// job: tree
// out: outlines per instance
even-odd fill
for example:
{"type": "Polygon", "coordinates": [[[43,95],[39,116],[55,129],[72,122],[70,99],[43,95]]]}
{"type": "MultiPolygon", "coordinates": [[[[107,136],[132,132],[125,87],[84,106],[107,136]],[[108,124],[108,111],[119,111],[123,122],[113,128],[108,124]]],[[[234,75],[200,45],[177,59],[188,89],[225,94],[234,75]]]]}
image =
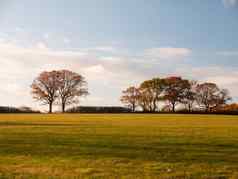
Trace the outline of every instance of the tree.
{"type": "Polygon", "coordinates": [[[154,78],[150,80],[147,80],[140,84],[139,88],[131,87],[124,91],[123,92],[124,96],[120,100],[135,110],[138,105],[144,112],[155,112],[159,110],[160,101],[164,101],[166,105],[162,110],[167,111],[171,111],[175,112],[177,105],[185,105],[186,109],[191,112],[194,106],[204,108],[206,112],[222,110],[227,102],[227,101],[231,100],[229,93],[226,89],[221,89],[214,83],[205,83],[199,84],[195,81],[192,81],[175,76],[160,79],[162,78],[154,78]]]}
{"type": "Polygon", "coordinates": [[[58,96],[57,92],[58,88],[58,82],[57,71],[53,71],[49,72],[45,71],[46,72],[42,72],[33,82],[31,86],[32,90],[33,98],[39,101],[43,101],[43,105],[49,105],[49,113],[52,113],[52,106],[58,96]]]}
{"type": "Polygon", "coordinates": [[[79,97],[83,96],[88,95],[88,90],[86,86],[87,84],[83,76],[82,76],[77,73],[67,70],[59,70],[61,71],[57,71],[57,82],[58,86],[57,90],[59,95],[58,94],[59,97],[62,109],[62,112],[65,112],[65,109],[66,105],[75,104],[73,103],[78,103],[79,99],[79,97]]]}
{"type": "Polygon", "coordinates": [[[151,93],[151,89],[146,87],[147,86],[142,85],[141,87],[140,85],[139,92],[139,104],[143,111],[144,112],[152,112],[153,110],[153,94],[151,93]]]}
{"type": "Polygon", "coordinates": [[[238,112],[238,104],[237,103],[234,103],[230,104],[224,105],[222,109],[221,110],[221,111],[230,112],[238,112]]]}
{"type": "Polygon", "coordinates": [[[215,108],[217,108],[222,105],[225,104],[226,104],[227,101],[231,99],[228,94],[228,91],[224,89],[221,90],[215,83],[209,83],[205,82],[207,83],[198,84],[196,88],[197,100],[197,101],[200,106],[201,107],[205,109],[205,112],[208,112],[215,108]]]}
{"type": "Polygon", "coordinates": [[[213,110],[219,110],[224,107],[227,102],[228,101],[232,99],[229,95],[229,91],[225,89],[221,89],[218,94],[215,101],[215,106],[214,104],[213,110]]]}
{"type": "Polygon", "coordinates": [[[146,111],[155,112],[157,109],[158,111],[158,103],[161,99],[161,95],[163,91],[165,86],[164,85],[164,80],[163,80],[159,78],[153,78],[155,79],[145,81],[141,84],[139,89],[140,93],[140,99],[142,108],[146,111]]]}
{"type": "Polygon", "coordinates": [[[182,103],[184,104],[186,109],[190,112],[192,111],[194,104],[196,100],[196,88],[197,82],[195,81],[189,81],[189,85],[186,89],[185,87],[184,94],[184,98],[182,99],[182,103]]]}
{"type": "Polygon", "coordinates": [[[138,105],[139,94],[139,90],[136,87],[132,86],[128,88],[122,92],[123,94],[121,98],[121,102],[127,106],[133,111],[131,112],[135,112],[136,108],[138,105]]]}
{"type": "Polygon", "coordinates": [[[186,91],[190,88],[190,84],[188,80],[183,79],[180,77],[169,77],[164,79],[166,87],[165,88],[165,92],[164,99],[168,101],[170,104],[172,108],[172,111],[175,112],[175,109],[178,104],[182,102],[186,95],[186,91]]]}

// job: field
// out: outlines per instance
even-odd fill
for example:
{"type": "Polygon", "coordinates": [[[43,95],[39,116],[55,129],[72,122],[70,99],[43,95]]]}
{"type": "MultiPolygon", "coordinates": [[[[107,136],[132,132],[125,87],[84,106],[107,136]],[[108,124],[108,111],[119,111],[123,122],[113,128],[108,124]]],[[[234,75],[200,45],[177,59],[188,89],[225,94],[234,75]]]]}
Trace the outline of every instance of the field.
{"type": "Polygon", "coordinates": [[[113,115],[109,114],[81,115],[12,115],[0,115],[0,178],[116,178],[205,178],[213,179],[238,178],[238,116],[188,115],[143,115],[137,114],[133,115],[121,114],[113,115]]]}

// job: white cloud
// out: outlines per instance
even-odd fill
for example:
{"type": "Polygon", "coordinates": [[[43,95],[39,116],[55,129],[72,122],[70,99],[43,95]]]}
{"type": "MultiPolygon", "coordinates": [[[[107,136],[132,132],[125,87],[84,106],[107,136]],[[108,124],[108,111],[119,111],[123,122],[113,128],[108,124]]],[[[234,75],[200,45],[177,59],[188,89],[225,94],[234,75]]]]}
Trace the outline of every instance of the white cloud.
{"type": "Polygon", "coordinates": [[[44,35],[43,33],[43,37],[46,41],[47,40],[50,38],[50,34],[49,33],[45,33],[44,35]]]}
{"type": "Polygon", "coordinates": [[[238,97],[238,77],[237,79],[238,73],[238,69],[233,68],[228,68],[217,66],[204,67],[200,67],[184,66],[186,67],[181,67],[176,70],[176,74],[192,79],[197,80],[201,82],[213,82],[217,84],[222,88],[228,89],[233,97],[238,97]]]}
{"type": "Polygon", "coordinates": [[[96,47],[91,50],[93,50],[105,52],[116,52],[116,49],[114,47],[108,46],[103,46],[101,47],[96,47]]]}
{"type": "MultiPolygon", "coordinates": [[[[70,50],[56,50],[50,49],[45,43],[40,42],[30,47],[19,46],[14,43],[4,40],[0,42],[0,80],[4,87],[0,88],[0,105],[12,105],[16,106],[29,105],[33,107],[39,107],[38,103],[34,102],[30,94],[30,85],[35,77],[41,72],[45,70],[62,69],[68,69],[79,73],[86,77],[89,87],[90,97],[83,99],[81,104],[86,105],[116,105],[120,104],[119,99],[122,90],[130,85],[137,85],[144,80],[157,76],[162,77],[168,75],[168,65],[171,69],[173,63],[173,73],[176,75],[181,75],[192,79],[209,80],[219,83],[222,87],[226,87],[231,90],[232,94],[237,96],[238,81],[235,77],[237,76],[236,70],[224,69],[220,67],[214,67],[196,68],[191,66],[187,66],[183,68],[177,63],[173,61],[159,64],[152,60],[142,55],[138,57],[117,55],[119,56],[107,55],[100,55],[93,50],[86,49],[70,50]]],[[[191,50],[169,48],[159,48],[160,56],[166,58],[179,58],[184,57],[190,54],[191,50]]]]}
{"type": "Polygon", "coordinates": [[[16,27],[15,30],[17,32],[23,32],[25,30],[21,27],[16,27]]]}
{"type": "Polygon", "coordinates": [[[103,74],[105,71],[105,69],[102,65],[98,64],[98,65],[91,66],[85,69],[86,72],[90,73],[101,74],[99,73],[103,74]]]}
{"type": "MultiPolygon", "coordinates": [[[[30,94],[30,85],[35,77],[42,71],[57,69],[69,69],[84,75],[89,84],[90,90],[95,91],[94,97],[105,98],[104,103],[109,104],[112,100],[112,104],[119,103],[118,99],[122,89],[134,81],[127,77],[130,76],[137,76],[140,80],[140,75],[138,71],[134,70],[131,70],[130,63],[126,58],[119,57],[101,56],[101,58],[88,50],[79,50],[75,51],[67,50],[53,50],[47,47],[46,43],[40,42],[36,43],[33,47],[25,47],[19,46],[14,43],[4,41],[0,41],[0,52],[1,50],[0,59],[0,81],[5,87],[0,89],[0,98],[1,100],[0,105],[15,105],[19,106],[26,105],[30,105],[34,107],[36,103],[34,103],[30,94]],[[105,97],[105,94],[97,94],[97,92],[104,88],[111,92],[110,93],[115,95],[115,100],[105,97]],[[109,90],[113,87],[118,90],[109,90]]],[[[91,105],[97,105],[95,100],[91,101],[91,105]]],[[[90,104],[90,97],[86,104],[90,104]]]]}
{"type": "Polygon", "coordinates": [[[154,48],[148,49],[145,51],[145,55],[152,58],[167,59],[180,59],[188,56],[192,53],[191,49],[185,48],[178,48],[168,47],[165,47],[161,48],[154,48]]]}
{"type": "Polygon", "coordinates": [[[36,47],[42,50],[48,50],[46,44],[42,42],[40,42],[36,44],[36,47]]]}
{"type": "Polygon", "coordinates": [[[69,44],[71,41],[69,38],[65,37],[64,36],[63,41],[65,44],[69,44]]]}
{"type": "Polygon", "coordinates": [[[238,5],[238,0],[222,0],[224,5],[227,7],[233,7],[238,5]]]}

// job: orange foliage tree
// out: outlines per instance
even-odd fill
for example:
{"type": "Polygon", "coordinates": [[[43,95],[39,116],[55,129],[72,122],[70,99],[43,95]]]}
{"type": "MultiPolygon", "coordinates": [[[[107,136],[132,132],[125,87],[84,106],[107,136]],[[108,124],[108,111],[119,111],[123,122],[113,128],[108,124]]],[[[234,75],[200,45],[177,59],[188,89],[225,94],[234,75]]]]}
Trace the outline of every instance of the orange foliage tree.
{"type": "Polygon", "coordinates": [[[49,113],[52,113],[52,107],[55,102],[57,102],[61,104],[62,108],[62,112],[65,112],[65,106],[71,104],[76,103],[79,101],[78,97],[84,96],[88,94],[88,89],[86,88],[87,84],[83,76],[80,75],[74,72],[67,70],[57,70],[59,71],[42,72],[33,82],[31,86],[32,90],[33,98],[38,100],[42,102],[42,104],[47,105],[49,105],[49,113]]]}
{"type": "Polygon", "coordinates": [[[32,90],[33,98],[37,100],[42,102],[43,105],[49,105],[49,113],[52,113],[52,106],[58,96],[57,89],[58,91],[58,78],[57,71],[52,71],[50,72],[44,71],[34,80],[31,86],[32,90]]]}

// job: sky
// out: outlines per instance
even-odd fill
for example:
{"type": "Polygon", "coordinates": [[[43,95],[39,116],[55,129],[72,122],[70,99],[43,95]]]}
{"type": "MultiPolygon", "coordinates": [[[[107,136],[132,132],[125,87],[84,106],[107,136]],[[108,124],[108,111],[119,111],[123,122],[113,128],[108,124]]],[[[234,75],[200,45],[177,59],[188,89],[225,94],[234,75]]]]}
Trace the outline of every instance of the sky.
{"type": "Polygon", "coordinates": [[[61,69],[68,69],[83,75],[87,79],[90,96],[81,99],[81,105],[121,105],[120,100],[121,91],[131,85],[138,85],[144,80],[155,77],[178,76],[202,82],[215,82],[222,88],[227,88],[234,101],[238,101],[238,41],[237,37],[238,27],[238,0],[149,0],[60,0],[43,0],[39,1],[25,0],[0,0],[0,100],[0,106],[30,106],[34,108],[43,108],[32,98],[30,85],[40,72],[61,69]]]}

